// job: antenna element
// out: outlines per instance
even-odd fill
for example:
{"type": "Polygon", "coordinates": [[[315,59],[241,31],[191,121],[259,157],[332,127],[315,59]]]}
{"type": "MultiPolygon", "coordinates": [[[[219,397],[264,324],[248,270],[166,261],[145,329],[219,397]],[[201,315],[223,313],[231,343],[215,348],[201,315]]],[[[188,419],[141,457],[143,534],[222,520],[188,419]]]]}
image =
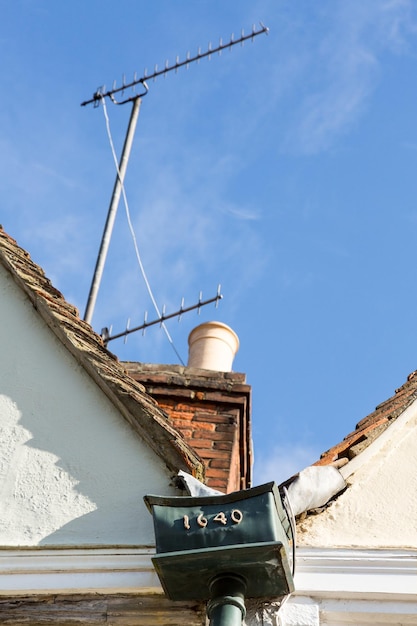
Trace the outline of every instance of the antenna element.
{"type": "Polygon", "coordinates": [[[117,88],[114,81],[112,89],[106,90],[105,86],[101,87],[94,93],[92,98],[81,103],[81,107],[93,103],[96,107],[100,103],[101,99],[107,97],[111,99],[116,104],[123,104],[132,100],[137,97],[141,97],[147,93],[148,89],[145,81],[153,80],[172,71],[177,72],[179,68],[185,66],[187,67],[192,63],[206,57],[210,57],[218,52],[220,56],[222,51],[238,44],[242,44],[246,41],[264,33],[268,35],[269,29],[260,22],[260,29],[257,31],[254,25],[250,34],[245,35],[243,29],[240,37],[235,40],[233,34],[228,42],[224,45],[221,38],[218,46],[214,48],[211,47],[211,41],[206,52],[201,52],[200,48],[195,56],[191,57],[189,51],[186,56],[186,59],[180,62],[178,55],[175,62],[171,67],[167,59],[162,70],[156,64],[154,70],[150,75],[145,69],[144,76],[138,79],[135,75],[131,82],[125,83],[125,76],[123,75],[122,85],[117,88]],[[134,94],[130,97],[121,101],[117,101],[114,97],[116,93],[122,93],[130,88],[134,89],[137,85],[141,85],[145,88],[145,92],[140,94],[134,94]]]}
{"type": "Polygon", "coordinates": [[[219,284],[216,296],[203,301],[201,291],[200,293],[198,303],[184,308],[183,304],[184,300],[183,299],[179,310],[170,314],[165,314],[165,306],[160,317],[157,319],[150,322],[147,321],[147,312],[145,312],[144,321],[142,324],[133,328],[129,328],[130,322],[130,318],[127,323],[125,331],[112,335],[108,327],[103,328],[101,332],[101,336],[106,348],[109,341],[123,337],[126,339],[129,334],[142,330],[142,335],[148,327],[158,324],[162,325],[167,320],[178,316],[178,321],[180,321],[182,315],[193,310],[197,309],[199,314],[201,307],[214,302],[218,307],[218,303],[223,297],[220,291],[220,286],[219,284]]]}

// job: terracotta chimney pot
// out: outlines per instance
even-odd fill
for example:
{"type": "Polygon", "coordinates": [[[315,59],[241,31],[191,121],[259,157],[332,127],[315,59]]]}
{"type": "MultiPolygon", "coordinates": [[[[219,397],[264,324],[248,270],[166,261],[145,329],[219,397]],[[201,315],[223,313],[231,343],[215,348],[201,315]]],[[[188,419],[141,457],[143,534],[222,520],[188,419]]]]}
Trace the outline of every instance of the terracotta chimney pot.
{"type": "Polygon", "coordinates": [[[232,371],[232,364],[239,347],[239,339],[235,332],[228,326],[220,322],[211,321],[201,324],[192,330],[188,338],[189,350],[188,366],[203,369],[226,372],[232,371]]]}

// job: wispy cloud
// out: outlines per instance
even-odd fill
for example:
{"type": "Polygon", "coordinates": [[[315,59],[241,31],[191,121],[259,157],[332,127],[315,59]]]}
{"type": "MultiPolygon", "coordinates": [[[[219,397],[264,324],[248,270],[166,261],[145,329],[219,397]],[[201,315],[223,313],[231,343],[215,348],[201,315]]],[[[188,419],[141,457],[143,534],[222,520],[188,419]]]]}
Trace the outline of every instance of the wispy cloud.
{"type": "MultiPolygon", "coordinates": [[[[267,262],[268,250],[262,247],[259,234],[251,225],[258,215],[252,208],[228,201],[226,189],[229,174],[220,169],[216,161],[211,168],[209,162],[212,155],[208,154],[206,164],[196,163],[192,157],[187,159],[187,173],[183,176],[178,163],[163,162],[152,174],[152,183],[126,186],[128,201],[143,264],[159,307],[165,304],[169,313],[179,308],[182,295],[186,298],[188,305],[197,301],[200,288],[204,291],[204,298],[215,295],[217,284],[228,285],[228,302],[231,307],[237,293],[255,282],[267,262]]],[[[120,205],[116,230],[110,255],[118,248],[119,254],[109,258],[99,306],[107,325],[111,321],[118,325],[123,324],[128,316],[134,315],[137,325],[147,308],[150,320],[156,316],[145,289],[138,265],[133,256],[133,245],[126,231],[124,209],[120,205]],[[124,245],[118,245],[117,238],[124,231],[124,245]]],[[[141,163],[141,167],[147,168],[147,164],[141,163]]],[[[182,153],[179,158],[186,158],[182,153]]]]}
{"type": "Polygon", "coordinates": [[[236,204],[229,203],[222,206],[221,205],[221,209],[226,212],[239,219],[249,221],[255,221],[260,219],[260,212],[254,208],[249,207],[245,207],[241,208],[236,204]]]}
{"type": "Polygon", "coordinates": [[[279,484],[313,463],[319,458],[321,451],[318,450],[311,446],[294,443],[296,444],[279,445],[275,446],[271,452],[259,458],[255,457],[254,474],[254,484],[261,484],[265,482],[274,481],[279,484]]]}
{"type": "Polygon", "coordinates": [[[326,20],[327,27],[326,34],[318,40],[311,43],[311,61],[305,66],[306,93],[295,116],[294,123],[287,136],[287,146],[290,150],[310,154],[329,149],[337,137],[349,131],[363,112],[367,109],[372,94],[380,78],[381,68],[380,58],[386,53],[400,54],[407,51],[407,41],[410,34],[416,35],[416,28],[412,13],[412,5],[408,0],[376,1],[363,2],[355,0],[349,3],[335,2],[326,20]]]}

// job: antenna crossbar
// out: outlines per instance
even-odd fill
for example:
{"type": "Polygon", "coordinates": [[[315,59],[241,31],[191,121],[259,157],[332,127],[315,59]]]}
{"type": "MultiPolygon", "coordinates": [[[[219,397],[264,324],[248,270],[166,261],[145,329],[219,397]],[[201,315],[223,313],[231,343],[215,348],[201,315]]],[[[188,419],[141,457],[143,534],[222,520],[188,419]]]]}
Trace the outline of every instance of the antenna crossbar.
{"type": "Polygon", "coordinates": [[[106,327],[101,330],[101,337],[106,347],[108,342],[119,338],[126,337],[131,334],[140,330],[145,331],[148,327],[159,324],[162,325],[167,320],[176,317],[180,318],[185,313],[198,309],[211,303],[215,303],[217,307],[219,301],[224,297],[220,292],[220,286],[217,293],[217,295],[211,298],[203,301],[200,296],[198,303],[185,308],[181,305],[180,309],[173,313],[169,314],[162,313],[160,317],[150,322],[146,321],[146,313],[144,323],[133,328],[126,328],[126,330],[116,334],[110,335],[109,329],[106,327]]]}
{"type": "Polygon", "coordinates": [[[167,60],[163,69],[158,69],[157,65],[152,73],[147,74],[147,70],[141,78],[135,78],[127,84],[124,77],[121,86],[116,89],[115,82],[112,89],[108,90],[104,87],[99,88],[95,93],[92,98],[81,103],[81,107],[92,103],[98,105],[102,98],[109,97],[114,103],[121,104],[132,100],[132,97],[117,103],[114,98],[115,94],[131,89],[140,84],[143,85],[146,91],[144,93],[133,97],[139,97],[147,93],[147,88],[146,81],[155,79],[172,71],[176,71],[183,66],[187,66],[191,63],[198,61],[206,57],[210,57],[217,53],[221,54],[222,51],[238,44],[242,44],[246,41],[264,33],[268,35],[269,29],[260,22],[260,29],[256,30],[254,25],[250,34],[245,35],[243,29],[240,37],[236,40],[232,34],[229,42],[225,44],[220,40],[219,45],[213,49],[209,43],[208,49],[204,52],[199,49],[197,54],[191,58],[188,52],[185,60],[181,61],[177,58],[175,64],[170,66],[167,60]]]}

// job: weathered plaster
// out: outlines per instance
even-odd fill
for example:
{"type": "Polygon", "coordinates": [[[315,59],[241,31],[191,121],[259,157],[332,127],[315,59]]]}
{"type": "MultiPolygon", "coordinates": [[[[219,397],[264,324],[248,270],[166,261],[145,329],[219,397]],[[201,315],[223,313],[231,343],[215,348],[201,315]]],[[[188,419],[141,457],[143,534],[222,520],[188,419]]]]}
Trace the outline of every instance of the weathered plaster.
{"type": "Polygon", "coordinates": [[[286,602],[278,612],[277,615],[279,626],[319,626],[320,622],[319,617],[319,609],[318,604],[309,598],[298,598],[294,601],[286,602]]]}
{"type": "Polygon", "coordinates": [[[145,493],[176,493],[169,485],[170,473],[159,458],[142,442],[96,385],[41,320],[25,295],[15,284],[8,273],[0,265],[0,340],[2,348],[0,362],[0,408],[1,428],[0,451],[0,546],[72,545],[153,544],[152,519],[141,499],[145,493]]]}
{"type": "Polygon", "coordinates": [[[417,408],[415,402],[383,434],[383,444],[377,440],[365,451],[362,463],[360,456],[354,459],[355,471],[347,477],[348,489],[341,495],[324,511],[317,515],[310,515],[297,526],[298,544],[304,546],[330,547],[399,548],[417,548],[417,448],[416,444],[417,428],[417,408]]]}

